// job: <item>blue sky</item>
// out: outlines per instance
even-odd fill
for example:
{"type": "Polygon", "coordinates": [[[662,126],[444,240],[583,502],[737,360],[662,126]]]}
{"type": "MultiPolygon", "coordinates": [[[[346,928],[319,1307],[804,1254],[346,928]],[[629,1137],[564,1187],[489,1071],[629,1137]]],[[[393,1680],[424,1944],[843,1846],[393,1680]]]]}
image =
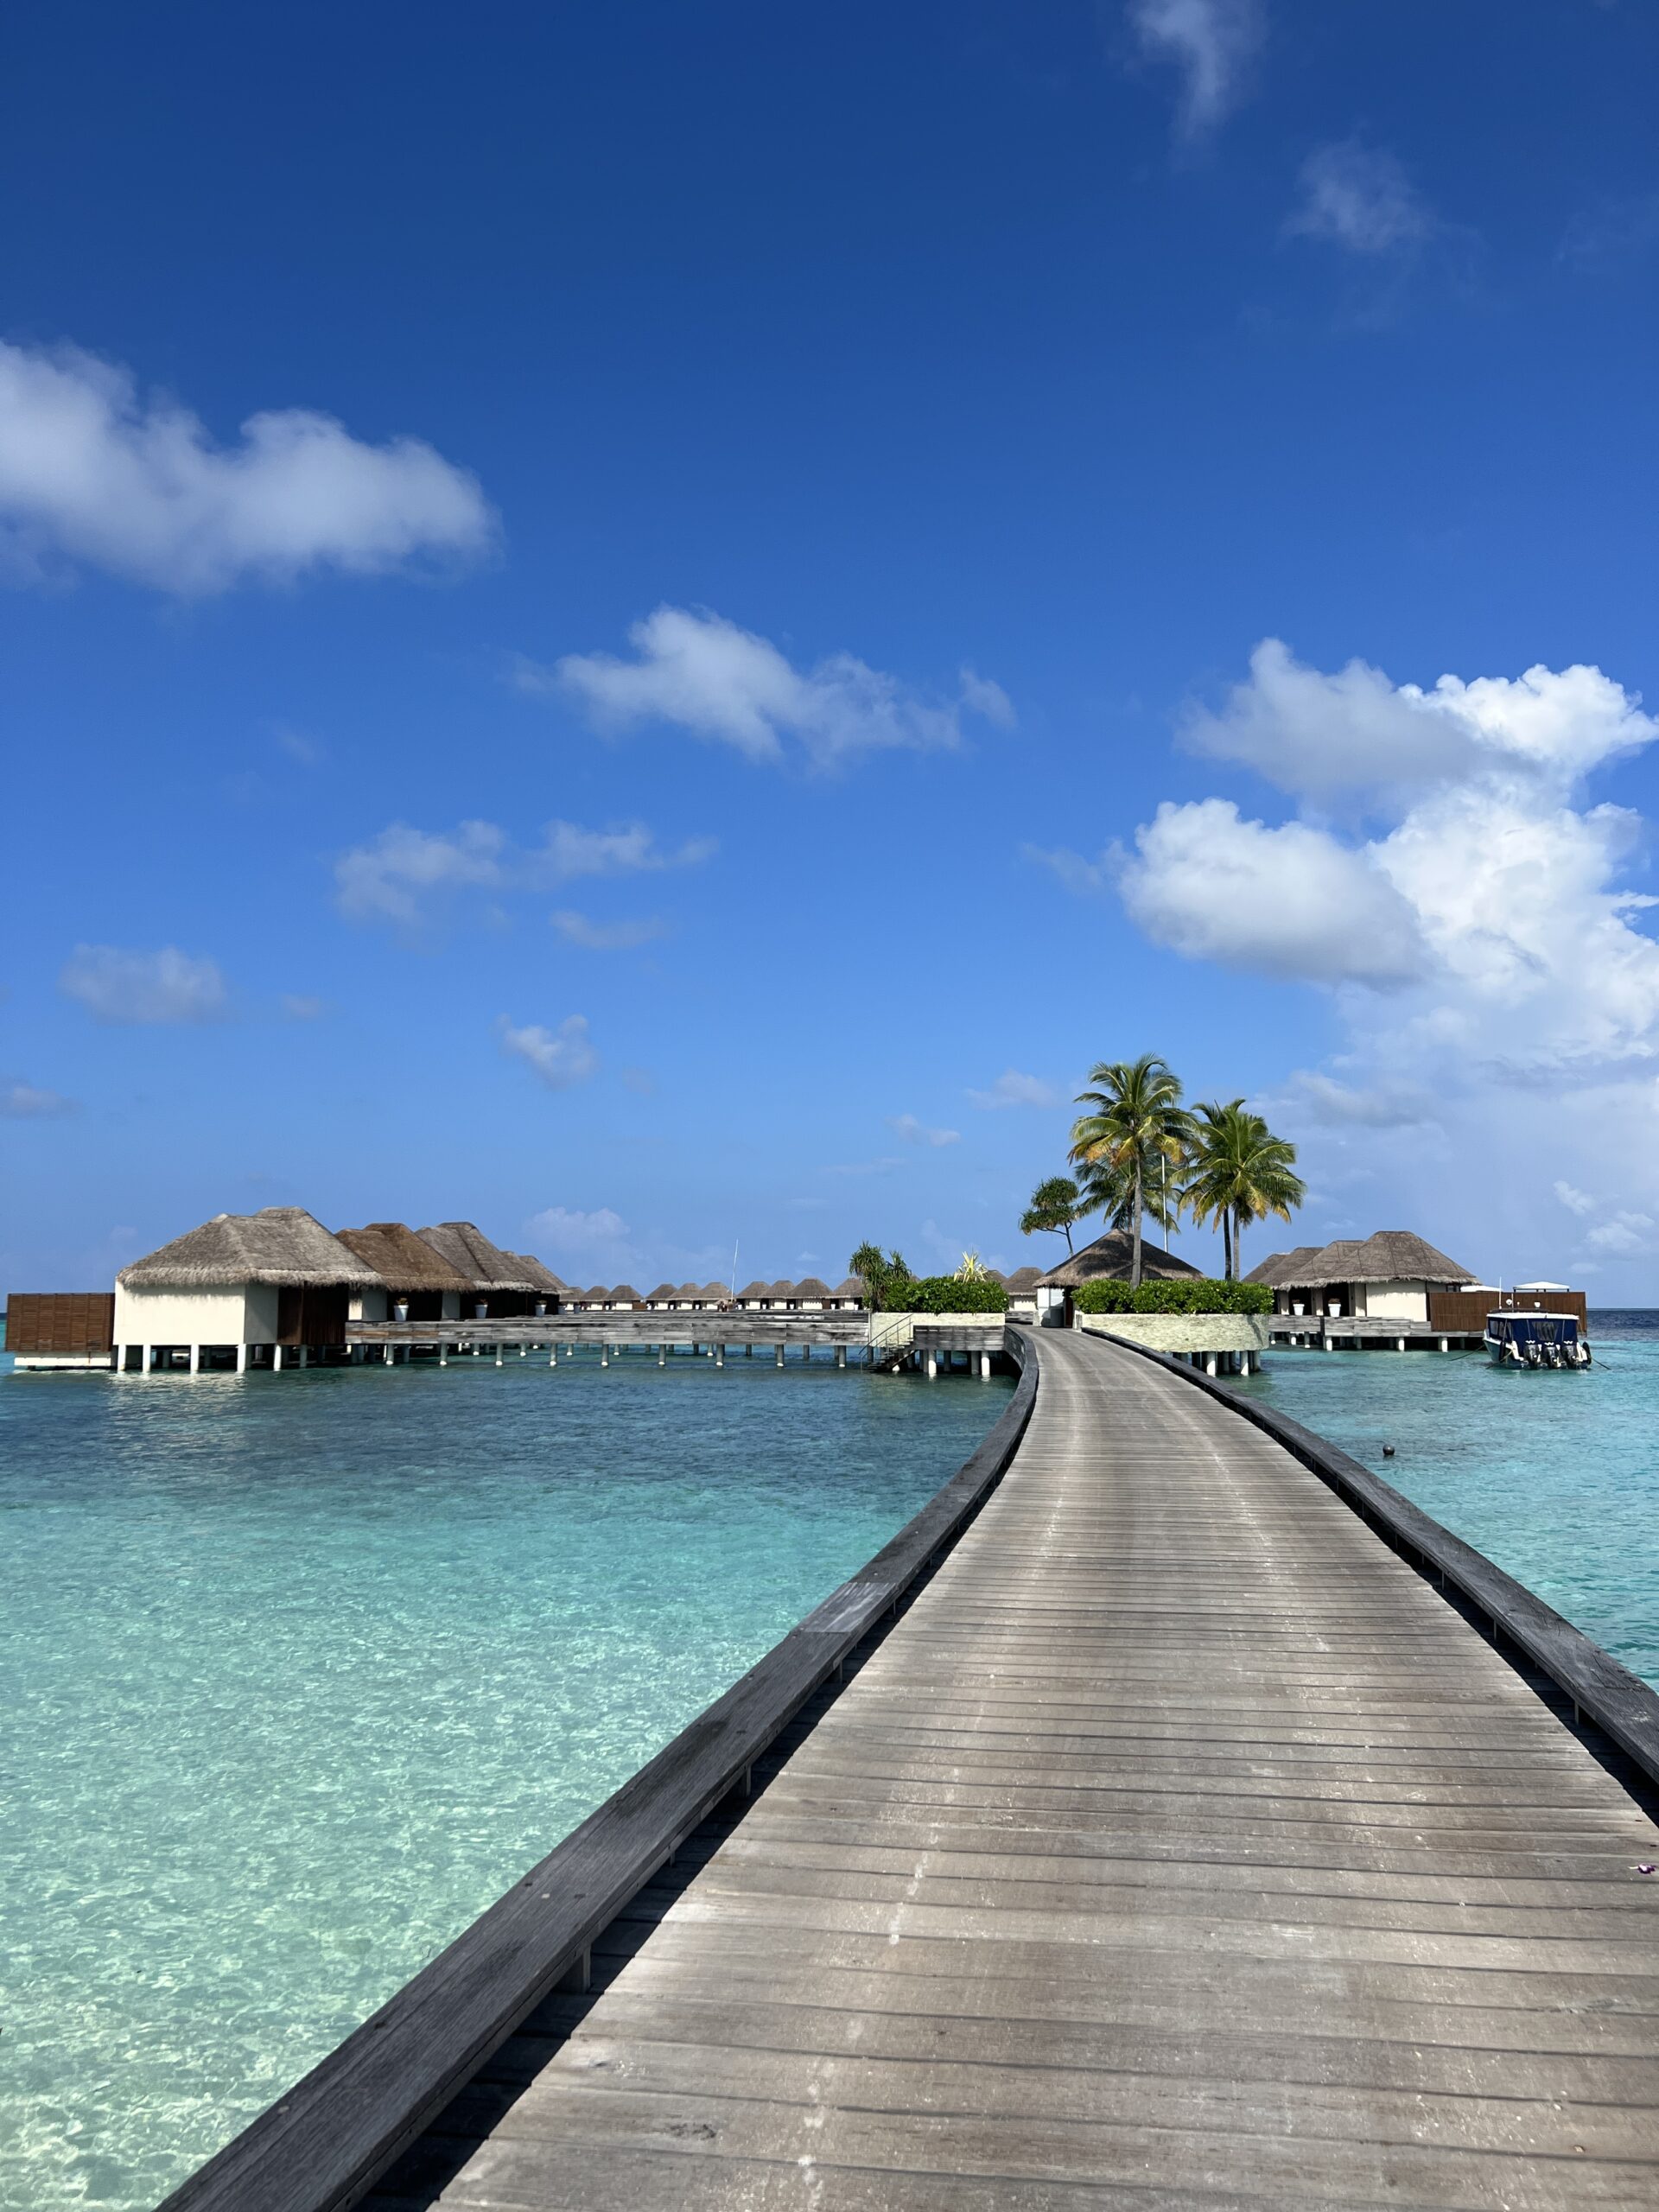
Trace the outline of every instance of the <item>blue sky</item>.
{"type": "Polygon", "coordinates": [[[1607,1300],[1659,1299],[1659,970],[1647,817],[1654,810],[1654,384],[1659,181],[1648,115],[1659,18],[1638,4],[1128,0],[1128,4],[524,9],[123,9],[60,3],[12,10],[3,35],[0,283],[0,645],[6,671],[4,1000],[0,1000],[0,1285],[85,1287],[212,1211],[301,1202],[332,1224],[463,1216],[581,1281],[724,1273],[839,1273],[866,1234],[927,1265],[1043,1256],[1014,1228],[1032,1183],[1063,1163],[1069,1100],[1091,1061],[1162,1051],[1197,1097],[1248,1094],[1299,1144],[1313,1193],[1292,1241],[1410,1225],[1488,1275],[1562,1274],[1607,1300]]]}

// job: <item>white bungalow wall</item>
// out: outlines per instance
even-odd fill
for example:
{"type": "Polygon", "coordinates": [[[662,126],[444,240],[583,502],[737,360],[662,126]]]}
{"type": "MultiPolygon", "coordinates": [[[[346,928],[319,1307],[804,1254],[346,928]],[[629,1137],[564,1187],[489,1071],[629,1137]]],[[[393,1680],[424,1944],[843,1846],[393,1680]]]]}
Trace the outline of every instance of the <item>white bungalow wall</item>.
{"type": "Polygon", "coordinates": [[[1397,1280],[1355,1286],[1354,1310],[1357,1314],[1427,1322],[1428,1318],[1427,1286],[1424,1281],[1397,1280]]]}
{"type": "Polygon", "coordinates": [[[348,1306],[348,1318],[353,1320],[372,1323],[385,1322],[390,1319],[387,1292],[385,1288],[365,1287],[351,1293],[348,1306]]]}
{"type": "Polygon", "coordinates": [[[271,1343],[276,1339],[278,1294],[276,1285],[254,1284],[198,1290],[167,1288],[130,1290],[117,1284],[112,1341],[119,1344],[225,1344],[271,1343]]]}

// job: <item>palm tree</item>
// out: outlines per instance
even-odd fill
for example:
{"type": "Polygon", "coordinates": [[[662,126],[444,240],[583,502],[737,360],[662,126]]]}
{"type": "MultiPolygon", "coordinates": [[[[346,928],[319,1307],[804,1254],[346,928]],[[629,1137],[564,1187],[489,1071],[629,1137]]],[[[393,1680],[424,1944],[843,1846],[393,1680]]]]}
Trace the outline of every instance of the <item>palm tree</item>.
{"type": "Polygon", "coordinates": [[[1071,1228],[1096,1209],[1093,1201],[1086,1202],[1077,1183],[1068,1177],[1056,1176],[1044,1179],[1036,1188],[1019,1224],[1022,1235],[1047,1231],[1065,1234],[1069,1255],[1074,1250],[1071,1228]]]}
{"type": "Polygon", "coordinates": [[[1214,1101],[1198,1107],[1183,1198],[1198,1221],[1216,1220],[1223,1230],[1226,1280],[1234,1280],[1239,1266],[1241,1234],[1244,1225],[1273,1214],[1287,1222],[1306,1195],[1306,1185],[1294,1174],[1295,1147],[1271,1133],[1263,1117],[1247,1109],[1242,1097],[1224,1103],[1214,1101]]]}
{"type": "MultiPolygon", "coordinates": [[[[1185,1160],[1193,1127],[1191,1116],[1180,1106],[1181,1084],[1161,1058],[1145,1054],[1135,1063],[1098,1064],[1090,1071],[1090,1085],[1076,1102],[1090,1109],[1073,1124],[1069,1159],[1075,1164],[1105,1171],[1103,1189],[1115,1193],[1133,1231],[1130,1287],[1139,1287],[1141,1275],[1142,1227],[1149,1194],[1161,1198],[1166,1166],[1179,1169],[1185,1160]]],[[[1166,1210],[1160,1202],[1156,1209],[1161,1217],[1166,1210]]]]}
{"type": "Polygon", "coordinates": [[[868,1307],[873,1313],[883,1306],[891,1291],[910,1280],[910,1271],[901,1254],[895,1249],[885,1253],[879,1245],[867,1241],[853,1252],[849,1265],[849,1273],[864,1282],[868,1307]]]}

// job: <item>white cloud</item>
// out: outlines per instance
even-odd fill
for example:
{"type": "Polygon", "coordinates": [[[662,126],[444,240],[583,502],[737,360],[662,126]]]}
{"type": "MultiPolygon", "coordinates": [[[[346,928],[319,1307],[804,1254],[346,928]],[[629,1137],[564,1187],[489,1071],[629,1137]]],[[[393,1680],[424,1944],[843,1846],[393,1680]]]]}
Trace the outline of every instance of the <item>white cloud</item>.
{"type": "Polygon", "coordinates": [[[465,889],[524,890],[585,878],[612,877],[700,864],[715,851],[714,840],[696,838],[670,850],[660,847],[646,825],[636,823],[600,831],[557,819],[549,824],[540,848],[518,849],[498,824],[472,819],[450,832],[428,833],[398,822],[338,858],[334,870],[337,904],[348,918],[416,927],[437,900],[465,889]]]}
{"type": "Polygon", "coordinates": [[[34,1085],[22,1079],[0,1077],[0,1118],[27,1119],[60,1117],[77,1111],[77,1102],[65,1096],[34,1085]]]}
{"type": "Polygon", "coordinates": [[[1599,1201],[1564,1180],[1557,1180],[1553,1186],[1555,1196],[1567,1210],[1577,1215],[1585,1216],[1596,1211],[1599,1201]]]}
{"type": "Polygon", "coordinates": [[[1287,1111],[1298,1120],[1330,1127],[1378,1129],[1416,1127],[1434,1118],[1437,1105],[1432,1092],[1420,1084],[1385,1078],[1363,1087],[1346,1084],[1321,1071],[1300,1070],[1290,1076],[1273,1097],[1261,1101],[1262,1109],[1270,1116],[1287,1111]]]}
{"type": "Polygon", "coordinates": [[[944,1128],[931,1128],[924,1124],[913,1115],[906,1114],[887,1117],[887,1125],[906,1142],[937,1148],[946,1147],[960,1141],[960,1132],[944,1128]]]}
{"type": "Polygon", "coordinates": [[[959,695],[962,706],[997,727],[1010,731],[1017,726],[1017,715],[1012,701],[1004,688],[991,679],[982,677],[970,667],[963,666],[959,672],[959,695]]]}
{"type": "Polygon", "coordinates": [[[1184,137],[1198,137],[1220,122],[1241,99],[1249,65],[1263,40],[1266,22],[1259,0],[1130,0],[1128,18],[1147,54],[1174,63],[1184,77],[1179,123],[1184,137]]]}
{"type": "Polygon", "coordinates": [[[1618,1164],[1618,1205],[1579,1249],[1629,1273],[1630,1292],[1651,1296],[1659,1256],[1642,1219],[1659,1219],[1659,956],[1649,894],[1631,886],[1645,827],[1631,810],[1586,795],[1583,784],[1659,738],[1637,697],[1592,666],[1406,686],[1356,662],[1335,677],[1298,668],[1281,647],[1262,647],[1249,681],[1197,733],[1201,749],[1257,767],[1306,803],[1309,816],[1274,825],[1248,819],[1230,798],[1165,805],[1139,832],[1118,880],[1128,911],[1152,937],[1195,958],[1325,985],[1345,1039],[1334,1063],[1289,1078],[1274,1106],[1311,1149],[1306,1173],[1324,1188],[1350,1146],[1381,1171],[1402,1219],[1495,1274],[1558,1274],[1568,1265],[1540,1201],[1551,1190],[1573,1212],[1588,1155],[1618,1164]],[[1344,791],[1355,820],[1339,828],[1316,809],[1344,791]]]}
{"type": "Polygon", "coordinates": [[[165,590],[190,595],[216,592],[245,579],[286,582],[317,567],[372,574],[404,568],[422,556],[474,557],[494,537],[494,519],[475,480],[420,441],[403,436],[378,446],[358,441],[331,416],[300,408],[257,413],[243,423],[239,444],[219,448],[196,416],[169,399],[142,399],[130,372],[73,348],[34,349],[0,343],[0,518],[16,571],[44,575],[54,563],[86,564],[165,590]]]}
{"type": "Polygon", "coordinates": [[[1148,937],[1185,956],[1278,976],[1325,983],[1357,981],[1384,988],[1420,974],[1426,954],[1409,906],[1366,853],[1347,847],[1324,830],[1294,820],[1276,828],[1242,817],[1234,802],[1213,798],[1181,804],[1166,802],[1135,835],[1136,854],[1122,863],[1118,884],[1126,910],[1148,937]]]}
{"type": "Polygon", "coordinates": [[[116,1024],[200,1023],[218,1020],[227,1011],[227,992],[222,972],[211,958],[189,957],[174,946],[149,951],[84,944],[77,946],[59,976],[59,988],[103,1022],[116,1024]]]}
{"type": "Polygon", "coordinates": [[[1659,1230],[1653,1217],[1638,1210],[1622,1210],[1586,1233],[1583,1247],[1591,1253],[1616,1259],[1652,1258],[1659,1242],[1659,1230]]]}
{"type": "Polygon", "coordinates": [[[993,1110],[1020,1106],[1052,1107],[1058,1103],[1058,1095],[1052,1086],[1036,1077],[1008,1068],[987,1090],[968,1089],[967,1095],[972,1105],[982,1110],[993,1110]]]}
{"type": "Polygon", "coordinates": [[[1306,158],[1300,173],[1302,197],[1285,226],[1290,234],[1308,237],[1365,256],[1387,256],[1409,249],[1433,234],[1439,225],[1396,156],[1386,149],[1370,147],[1356,138],[1319,146],[1306,158]]]}
{"type": "Polygon", "coordinates": [[[565,941],[587,950],[632,950],[662,938],[665,933],[664,924],[654,918],[626,919],[609,923],[599,922],[576,910],[563,909],[551,913],[550,923],[565,941]]]}
{"type": "Polygon", "coordinates": [[[504,1015],[498,1025],[505,1052],[524,1061],[548,1088],[556,1090],[569,1089],[589,1078],[599,1066],[598,1054],[591,1043],[588,1020],[582,1015],[572,1015],[561,1023],[556,1032],[537,1024],[517,1027],[504,1015]]]}
{"type": "Polygon", "coordinates": [[[1066,889],[1079,896],[1103,895],[1112,888],[1116,880],[1116,859],[1109,850],[1094,861],[1066,849],[1044,849],[1027,842],[1019,847],[1020,858],[1049,869],[1066,889]]]}
{"type": "Polygon", "coordinates": [[[290,1020],[308,1021],[320,1019],[327,1010],[327,1002],[319,996],[283,994],[280,1001],[283,1013],[290,1020]]]}
{"type": "Polygon", "coordinates": [[[1249,678],[1232,687],[1221,709],[1190,709],[1180,727],[1183,742],[1196,752],[1245,764],[1280,788],[1309,799],[1329,799],[1345,791],[1400,793],[1408,786],[1462,783],[1481,769],[1524,771],[1565,788],[1600,764],[1639,749],[1659,734],[1659,722],[1640,711],[1639,702],[1594,667],[1577,664],[1558,673],[1536,664],[1516,678],[1463,679],[1446,674],[1427,691],[1413,683],[1394,684],[1382,671],[1357,658],[1331,676],[1297,662],[1282,640],[1268,638],[1252,652],[1249,678]]]}
{"type": "Polygon", "coordinates": [[[712,613],[664,606],[631,627],[636,658],[627,660],[604,653],[564,656],[551,671],[521,662],[518,682],[533,692],[566,692],[581,700],[599,728],[620,729],[645,721],[662,721],[732,747],[755,762],[779,762],[792,741],[815,766],[826,766],[869,749],[947,749],[960,744],[962,708],[1007,727],[1014,712],[1001,687],[963,671],[960,702],[931,702],[895,678],[842,652],[799,671],[774,644],[712,613]]]}

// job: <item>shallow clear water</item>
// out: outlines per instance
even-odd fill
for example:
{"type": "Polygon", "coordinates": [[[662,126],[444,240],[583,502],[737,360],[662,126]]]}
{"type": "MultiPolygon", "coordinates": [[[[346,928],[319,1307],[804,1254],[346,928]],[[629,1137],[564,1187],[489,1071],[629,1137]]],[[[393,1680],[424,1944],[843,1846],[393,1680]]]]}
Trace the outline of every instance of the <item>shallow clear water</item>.
{"type": "Polygon", "coordinates": [[[1499,1564],[1630,1667],[1659,1688],[1659,1313],[1592,1314],[1591,1338],[1595,1363],[1587,1371],[1497,1370],[1483,1353],[1273,1351],[1260,1376],[1240,1385],[1347,1450],[1446,1526],[1499,1564]]]}
{"type": "Polygon", "coordinates": [[[147,2207],[364,2017],[893,1534],[972,1450],[1007,1399],[1004,1382],[925,1382],[766,1360],[546,1364],[529,1361],[235,1377],[0,1376],[0,1872],[7,1965],[0,2044],[0,2202],[17,2212],[147,2207]]]}

